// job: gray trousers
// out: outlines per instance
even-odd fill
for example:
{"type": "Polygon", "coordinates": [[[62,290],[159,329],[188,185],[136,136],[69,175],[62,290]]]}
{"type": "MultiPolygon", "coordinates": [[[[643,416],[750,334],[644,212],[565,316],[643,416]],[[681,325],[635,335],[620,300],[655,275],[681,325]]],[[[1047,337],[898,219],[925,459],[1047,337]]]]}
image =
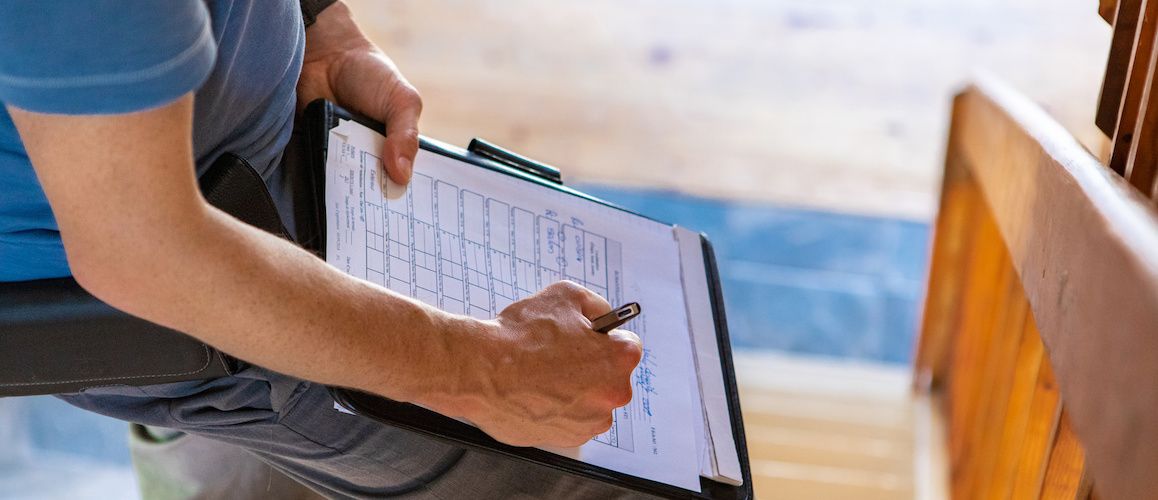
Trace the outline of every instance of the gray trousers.
{"type": "Polygon", "coordinates": [[[238,446],[297,481],[329,498],[380,498],[384,497],[449,499],[564,498],[637,498],[637,493],[521,461],[466,450],[410,432],[385,426],[363,417],[334,411],[332,398],[322,386],[251,366],[231,377],[139,387],[113,386],[92,389],[59,397],[77,407],[130,422],[179,430],[190,434],[238,446]]]}

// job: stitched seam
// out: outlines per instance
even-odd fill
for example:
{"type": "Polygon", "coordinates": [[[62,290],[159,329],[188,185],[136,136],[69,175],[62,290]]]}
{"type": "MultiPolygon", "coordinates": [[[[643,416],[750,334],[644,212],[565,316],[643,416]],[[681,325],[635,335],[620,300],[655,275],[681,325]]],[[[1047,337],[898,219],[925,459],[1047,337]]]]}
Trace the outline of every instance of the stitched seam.
{"type": "Polygon", "coordinates": [[[278,414],[275,422],[279,424],[283,424],[283,420],[293,411],[304,397],[308,390],[312,387],[313,383],[299,379],[290,395],[283,403],[280,409],[274,413],[278,414]]]}
{"type": "Polygon", "coordinates": [[[0,384],[0,387],[31,386],[52,385],[86,382],[137,379],[145,379],[194,374],[203,371],[208,368],[212,361],[208,346],[202,345],[206,357],[205,364],[200,368],[191,371],[150,375],[121,376],[115,377],[103,377],[84,379],[42,382],[6,383],[0,384]]]}
{"type": "Polygon", "coordinates": [[[233,375],[226,362],[222,353],[219,350],[216,357],[220,363],[225,373],[229,375],[233,375]]]}
{"type": "Polygon", "coordinates": [[[67,88],[93,86],[126,84],[144,81],[159,77],[183,64],[203,49],[205,44],[210,42],[212,33],[207,22],[203,27],[200,34],[192,45],[171,58],[146,68],[123,73],[110,73],[61,77],[25,77],[13,75],[0,74],[0,83],[11,86],[26,87],[55,88],[67,88]]]}

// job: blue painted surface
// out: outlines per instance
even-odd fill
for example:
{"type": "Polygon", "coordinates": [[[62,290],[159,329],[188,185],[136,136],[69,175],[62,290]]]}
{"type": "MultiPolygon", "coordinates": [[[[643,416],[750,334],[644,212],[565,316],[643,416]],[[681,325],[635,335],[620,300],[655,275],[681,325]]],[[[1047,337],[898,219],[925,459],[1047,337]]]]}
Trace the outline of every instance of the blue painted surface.
{"type": "Polygon", "coordinates": [[[127,466],[131,464],[127,452],[127,424],[123,422],[92,413],[80,410],[58,399],[51,397],[37,397],[25,399],[30,447],[38,451],[77,454],[86,458],[106,463],[127,466]],[[56,418],[61,415],[70,415],[70,418],[56,418]]]}
{"type": "Polygon", "coordinates": [[[627,189],[585,184],[574,186],[593,195],[666,222],[677,224],[708,234],[718,258],[732,340],[736,348],[758,348],[904,364],[911,358],[926,270],[929,229],[927,224],[893,219],[842,214],[758,204],[706,199],[665,191],[627,189]]]}
{"type": "Polygon", "coordinates": [[[126,423],[74,408],[52,397],[0,398],[0,500],[46,499],[91,500],[118,499],[132,500],[139,497],[134,474],[130,464],[126,423]]]}

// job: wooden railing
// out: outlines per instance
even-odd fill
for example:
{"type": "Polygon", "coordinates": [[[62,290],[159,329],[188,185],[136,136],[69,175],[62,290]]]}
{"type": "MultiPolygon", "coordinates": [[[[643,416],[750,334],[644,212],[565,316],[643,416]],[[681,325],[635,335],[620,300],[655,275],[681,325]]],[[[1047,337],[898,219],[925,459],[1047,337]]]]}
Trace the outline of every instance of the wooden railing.
{"type": "Polygon", "coordinates": [[[1095,119],[1096,125],[1111,139],[1107,164],[1110,169],[1122,176],[1146,197],[1158,200],[1158,84],[1155,80],[1158,66],[1158,0],[1100,0],[1099,13],[1113,28],[1110,49],[1095,119]]]}
{"type": "Polygon", "coordinates": [[[930,282],[916,364],[916,385],[941,397],[947,418],[951,489],[955,498],[1158,498],[1158,215],[1149,199],[1089,153],[1039,108],[999,82],[984,78],[955,97],[940,210],[936,223],[930,282]]]}

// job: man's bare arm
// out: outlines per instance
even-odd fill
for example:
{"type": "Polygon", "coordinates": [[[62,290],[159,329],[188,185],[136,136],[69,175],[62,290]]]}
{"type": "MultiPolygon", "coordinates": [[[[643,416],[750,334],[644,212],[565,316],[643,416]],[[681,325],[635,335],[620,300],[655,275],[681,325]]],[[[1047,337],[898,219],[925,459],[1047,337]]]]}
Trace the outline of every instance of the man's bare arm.
{"type": "Polygon", "coordinates": [[[192,96],[156,109],[123,115],[73,116],[41,114],[8,107],[59,223],[70,266],[79,283],[99,298],[122,310],[189,334],[234,355],[270,369],[322,383],[352,387],[427,406],[450,415],[469,418],[500,440],[523,445],[576,445],[609,426],[611,409],[630,399],[629,373],[639,358],[638,338],[625,331],[609,337],[592,333],[585,318],[610,309],[602,299],[576,285],[558,285],[510,307],[495,320],[481,321],[445,313],[377,286],[348,277],[290,243],[246,225],[207,204],[197,190],[192,162],[192,96]]]}

